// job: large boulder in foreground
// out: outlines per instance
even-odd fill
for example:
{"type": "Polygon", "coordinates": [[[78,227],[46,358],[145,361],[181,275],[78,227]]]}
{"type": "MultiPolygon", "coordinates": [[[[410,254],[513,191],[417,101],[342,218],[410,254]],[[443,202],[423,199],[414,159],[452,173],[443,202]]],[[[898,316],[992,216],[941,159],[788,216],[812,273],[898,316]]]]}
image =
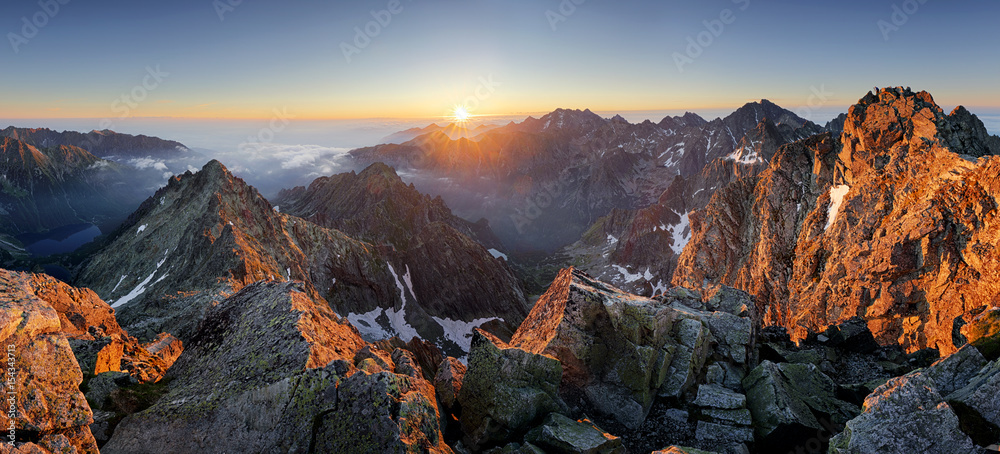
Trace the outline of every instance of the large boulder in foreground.
{"type": "Polygon", "coordinates": [[[337,317],[323,301],[314,301],[293,282],[259,282],[249,286],[209,310],[185,352],[168,374],[172,380],[166,393],[155,405],[122,421],[103,451],[107,453],[264,452],[306,452],[314,441],[314,425],[319,415],[337,408],[337,385],[352,372],[354,355],[365,345],[354,328],[337,317]]]}
{"type": "Polygon", "coordinates": [[[865,399],[864,413],[847,423],[843,432],[831,441],[831,453],[877,452],[894,453],[922,452],[935,453],[970,453],[983,452],[975,444],[985,446],[1000,441],[1000,410],[996,396],[1000,394],[1000,361],[988,362],[974,346],[966,346],[954,354],[940,360],[930,366],[893,379],[878,388],[865,399]]]}
{"type": "Polygon", "coordinates": [[[467,446],[475,450],[480,450],[515,439],[532,427],[548,414],[553,412],[566,411],[566,404],[559,398],[558,389],[563,371],[559,361],[549,356],[510,346],[486,332],[476,329],[473,338],[468,367],[457,399],[462,408],[461,423],[467,446]]]}
{"type": "MultiPolygon", "coordinates": [[[[656,300],[630,294],[595,280],[582,272],[569,268],[561,271],[512,338],[510,345],[533,353],[549,355],[561,361],[563,370],[560,393],[566,401],[587,411],[594,409],[598,414],[611,416],[624,426],[635,429],[644,421],[657,394],[662,393],[675,397],[689,389],[699,377],[706,362],[714,352],[719,359],[738,365],[747,364],[752,335],[752,326],[748,318],[724,312],[708,312],[691,307],[705,307],[699,296],[683,289],[672,289],[656,300]]],[[[735,306],[715,301],[712,306],[726,307],[735,306]]]]}
{"type": "Polygon", "coordinates": [[[432,384],[419,377],[402,374],[403,370],[398,365],[395,372],[383,371],[370,374],[366,371],[359,371],[342,382],[336,393],[335,403],[330,411],[323,412],[316,419],[315,432],[308,452],[365,453],[381,452],[451,454],[452,450],[445,444],[440,426],[440,418],[432,384]]]}
{"type": "MultiPolygon", "coordinates": [[[[0,412],[0,424],[6,432],[12,425],[19,440],[34,439],[34,443],[27,443],[14,447],[25,452],[64,452],[97,453],[97,444],[88,426],[93,422],[93,414],[79,387],[83,380],[83,376],[66,337],[63,333],[59,314],[53,307],[34,294],[28,275],[0,270],[0,334],[6,353],[4,360],[5,411],[0,412]],[[12,398],[16,416],[12,422],[9,418],[9,398],[12,398]],[[6,395],[13,388],[15,395],[6,395]]],[[[8,440],[5,436],[2,444],[9,450],[8,440]]]]}
{"type": "Polygon", "coordinates": [[[743,385],[746,389],[747,404],[752,414],[757,442],[770,451],[781,452],[802,445],[815,436],[828,438],[838,431],[838,427],[861,412],[857,407],[837,398],[837,384],[812,364],[775,363],[765,360],[744,379],[743,385]]]}
{"type": "Polygon", "coordinates": [[[831,440],[830,452],[840,454],[863,452],[898,453],[924,452],[929,453],[970,454],[979,452],[969,437],[960,430],[959,420],[953,410],[934,389],[934,381],[925,375],[917,374],[894,378],[866,398],[864,414],[850,421],[842,433],[831,440]]]}

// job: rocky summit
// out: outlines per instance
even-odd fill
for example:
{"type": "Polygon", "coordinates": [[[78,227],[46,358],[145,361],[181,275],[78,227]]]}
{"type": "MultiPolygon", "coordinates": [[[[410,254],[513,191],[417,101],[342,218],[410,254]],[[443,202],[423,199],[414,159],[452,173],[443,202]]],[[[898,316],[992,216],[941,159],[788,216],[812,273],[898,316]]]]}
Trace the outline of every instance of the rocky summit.
{"type": "MultiPolygon", "coordinates": [[[[363,170],[326,176],[268,199],[217,160],[173,177],[105,236],[76,255],[66,282],[43,274],[50,262],[21,260],[27,270],[0,270],[0,337],[7,352],[3,381],[6,403],[0,422],[11,436],[0,444],[0,453],[172,453],[213,452],[491,454],[754,453],[990,453],[1000,444],[1000,307],[996,307],[999,141],[963,106],[946,113],[925,93],[900,87],[874,90],[824,128],[764,100],[750,103],[725,118],[709,121],[692,114],[632,125],[621,116],[606,119],[586,110],[558,110],[538,119],[489,128],[427,127],[395,135],[398,143],[354,150],[350,158],[367,164],[363,170]],[[516,203],[548,191],[550,209],[537,212],[519,245],[508,242],[511,225],[464,219],[468,204],[452,212],[453,194],[427,195],[423,178],[468,192],[495,216],[508,216],[516,203]]],[[[35,200],[17,188],[57,195],[90,167],[117,168],[86,151],[53,143],[87,137],[48,131],[7,129],[3,141],[9,175],[4,197],[35,200]]],[[[4,252],[20,248],[3,237],[4,252]]]]}
{"type": "MultiPolygon", "coordinates": [[[[209,308],[246,286],[259,281],[300,281],[311,298],[327,302],[337,313],[351,321],[369,342],[397,336],[407,341],[414,337],[432,341],[456,357],[468,352],[473,327],[487,325],[509,336],[526,313],[523,293],[504,260],[494,257],[487,249],[444,221],[472,230],[472,223],[460,224],[441,203],[422,198],[392,174],[392,179],[374,169],[357,176],[362,179],[345,184],[371,192],[371,217],[357,211],[353,221],[327,222],[358,234],[370,231],[388,233],[395,222],[424,227],[411,237],[366,236],[366,241],[355,239],[344,232],[286,214],[217,161],[211,161],[200,171],[174,177],[112,234],[108,245],[85,264],[78,281],[106,298],[118,311],[118,321],[141,339],[151,339],[164,330],[188,342],[209,308]],[[412,196],[433,215],[419,216],[409,210],[392,211],[384,208],[402,203],[394,198],[375,198],[380,192],[373,180],[412,196]]],[[[333,210],[356,198],[357,190],[344,199],[326,198],[338,220],[350,215],[333,210]]],[[[317,181],[312,191],[320,191],[324,184],[317,181]]]]}
{"type": "Polygon", "coordinates": [[[880,344],[902,344],[909,352],[931,347],[945,354],[953,353],[968,341],[957,336],[962,324],[993,304],[997,279],[995,261],[997,188],[997,139],[986,134],[981,122],[961,107],[946,115],[928,93],[901,88],[887,88],[867,95],[849,110],[841,136],[821,135],[783,147],[767,170],[758,176],[733,182],[714,196],[706,208],[692,215],[693,239],[680,258],[672,283],[701,289],[724,283],[752,293],[761,305],[765,323],[785,326],[796,340],[854,317],[864,318],[880,344]]]}

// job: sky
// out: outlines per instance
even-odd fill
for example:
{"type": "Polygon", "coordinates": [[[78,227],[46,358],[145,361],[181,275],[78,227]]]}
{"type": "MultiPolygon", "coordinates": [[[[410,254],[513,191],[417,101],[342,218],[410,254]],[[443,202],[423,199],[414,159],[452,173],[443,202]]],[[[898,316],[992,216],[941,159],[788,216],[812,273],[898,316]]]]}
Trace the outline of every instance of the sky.
{"type": "Polygon", "coordinates": [[[559,108],[588,108],[600,112],[719,111],[764,97],[805,117],[822,120],[843,111],[875,86],[906,86],[931,92],[944,109],[964,104],[977,113],[1000,112],[1000,59],[998,54],[1000,2],[924,0],[701,0],[697,1],[579,0],[291,0],[6,0],[0,3],[0,68],[0,119],[179,117],[202,119],[268,119],[447,118],[457,105],[466,105],[473,115],[512,115],[544,113],[559,108]]]}

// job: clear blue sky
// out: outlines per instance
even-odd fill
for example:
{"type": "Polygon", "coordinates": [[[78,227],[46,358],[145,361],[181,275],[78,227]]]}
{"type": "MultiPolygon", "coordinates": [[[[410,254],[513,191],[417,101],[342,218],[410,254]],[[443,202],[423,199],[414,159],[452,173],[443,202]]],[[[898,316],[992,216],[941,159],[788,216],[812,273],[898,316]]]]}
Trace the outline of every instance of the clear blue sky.
{"type": "Polygon", "coordinates": [[[886,39],[877,22],[892,23],[893,5],[904,6],[905,1],[725,0],[675,1],[586,0],[553,29],[546,13],[574,0],[401,0],[401,11],[348,62],[340,45],[354,42],[356,31],[372,21],[371,11],[387,9],[389,0],[323,1],[243,0],[220,18],[216,8],[229,2],[208,0],[71,0],[50,17],[35,0],[6,0],[0,4],[0,30],[6,37],[0,48],[0,118],[99,118],[123,114],[120,97],[141,85],[150,67],[169,74],[152,89],[135,91],[145,98],[127,110],[130,116],[268,118],[276,108],[295,112],[299,118],[425,117],[445,114],[478,93],[472,114],[535,113],[565,107],[610,111],[727,108],[765,97],[791,109],[807,105],[815,88],[829,93],[823,108],[848,106],[874,86],[903,85],[930,91],[943,106],[962,104],[981,110],[1000,107],[1000,59],[998,54],[1000,2],[927,0],[920,8],[886,39]],[[686,52],[688,37],[696,38],[726,8],[735,19],[679,72],[673,54],[686,52]],[[21,34],[23,21],[42,14],[48,23],[14,52],[9,33],[21,34]]]}

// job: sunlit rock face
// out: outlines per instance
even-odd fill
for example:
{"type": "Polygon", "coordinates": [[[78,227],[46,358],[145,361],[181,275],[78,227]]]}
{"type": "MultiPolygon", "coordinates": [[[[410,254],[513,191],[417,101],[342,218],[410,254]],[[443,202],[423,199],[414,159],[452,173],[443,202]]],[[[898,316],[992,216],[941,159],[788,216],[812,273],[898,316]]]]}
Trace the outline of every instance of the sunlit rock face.
{"type": "MultiPolygon", "coordinates": [[[[14,427],[23,442],[29,434],[34,441],[17,447],[25,452],[78,452],[97,453],[97,444],[88,426],[93,420],[93,414],[79,386],[83,380],[83,375],[61,325],[59,312],[35,294],[27,275],[0,270],[0,337],[4,337],[4,388],[12,395],[5,394],[5,405],[12,399],[0,416],[4,428],[14,427]],[[15,417],[12,422],[7,409],[14,406],[15,417]]],[[[5,449],[11,440],[4,438],[5,449]]]]}
{"type": "Polygon", "coordinates": [[[681,256],[672,283],[701,289],[722,283],[751,292],[761,307],[765,323],[786,326],[796,340],[857,316],[864,318],[881,345],[900,343],[910,352],[929,347],[950,354],[963,344],[954,333],[971,314],[993,306],[998,284],[997,223],[997,201],[1000,185],[994,176],[999,169],[997,138],[988,136],[981,122],[961,107],[946,115],[926,92],[916,93],[904,88],[888,88],[867,95],[849,110],[841,137],[819,136],[782,147],[766,171],[754,178],[737,181],[717,193],[706,208],[692,215],[693,238],[681,256]]]}

